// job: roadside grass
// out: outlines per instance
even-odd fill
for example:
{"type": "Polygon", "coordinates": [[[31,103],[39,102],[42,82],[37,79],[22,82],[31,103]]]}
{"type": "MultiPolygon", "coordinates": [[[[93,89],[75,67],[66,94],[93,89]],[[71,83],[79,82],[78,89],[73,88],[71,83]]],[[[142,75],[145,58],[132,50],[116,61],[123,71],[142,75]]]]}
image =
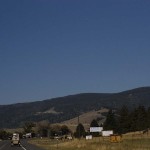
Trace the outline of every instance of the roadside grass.
{"type": "Polygon", "coordinates": [[[29,141],[32,144],[34,144],[40,147],[45,149],[46,150],[83,150],[150,150],[150,137],[148,136],[140,136],[136,137],[130,136],[123,136],[123,141],[119,143],[111,143],[108,138],[103,139],[102,137],[94,138],[91,140],[79,139],[81,140],[76,139],[68,141],[62,141],[52,140],[47,138],[39,139],[33,139],[29,141]]]}

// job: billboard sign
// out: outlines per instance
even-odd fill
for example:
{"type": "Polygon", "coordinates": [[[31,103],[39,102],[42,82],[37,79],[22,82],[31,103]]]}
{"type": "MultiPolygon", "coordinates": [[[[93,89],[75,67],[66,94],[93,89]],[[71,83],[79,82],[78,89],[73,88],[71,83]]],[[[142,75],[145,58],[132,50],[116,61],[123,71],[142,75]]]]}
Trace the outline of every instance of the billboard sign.
{"type": "Polygon", "coordinates": [[[90,132],[102,132],[103,128],[104,127],[90,127],[90,132]]]}

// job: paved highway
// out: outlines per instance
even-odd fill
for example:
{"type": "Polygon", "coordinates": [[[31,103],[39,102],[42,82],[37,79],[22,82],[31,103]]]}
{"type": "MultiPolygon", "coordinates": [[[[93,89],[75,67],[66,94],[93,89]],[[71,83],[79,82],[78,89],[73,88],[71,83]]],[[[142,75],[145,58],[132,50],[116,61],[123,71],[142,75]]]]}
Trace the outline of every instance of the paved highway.
{"type": "Polygon", "coordinates": [[[27,140],[22,140],[21,142],[21,146],[20,147],[18,146],[12,146],[11,148],[11,141],[0,141],[0,150],[44,150],[28,143],[27,144],[27,140]]]}

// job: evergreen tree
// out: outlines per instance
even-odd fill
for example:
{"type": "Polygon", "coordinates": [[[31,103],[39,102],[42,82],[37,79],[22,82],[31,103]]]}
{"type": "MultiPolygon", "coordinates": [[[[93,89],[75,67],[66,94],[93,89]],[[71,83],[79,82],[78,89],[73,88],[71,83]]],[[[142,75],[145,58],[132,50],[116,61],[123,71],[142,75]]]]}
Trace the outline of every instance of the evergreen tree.
{"type": "Polygon", "coordinates": [[[147,129],[148,126],[147,113],[144,106],[139,106],[139,107],[134,109],[130,116],[131,121],[130,126],[131,124],[131,131],[140,131],[146,129],[147,129]]]}
{"type": "Polygon", "coordinates": [[[84,137],[86,133],[85,132],[84,126],[80,123],[79,123],[76,129],[76,132],[74,133],[75,137],[79,138],[84,137]]]}
{"type": "Polygon", "coordinates": [[[150,128],[150,106],[147,111],[147,127],[150,128]]]}
{"type": "MultiPolygon", "coordinates": [[[[99,127],[99,126],[98,122],[94,119],[93,119],[90,125],[90,127],[99,127]]],[[[99,132],[95,132],[91,133],[93,137],[94,136],[96,136],[94,137],[99,136],[99,132]]]]}
{"type": "Polygon", "coordinates": [[[111,110],[110,110],[107,115],[106,120],[104,123],[104,127],[103,125],[105,131],[106,130],[113,130],[114,132],[118,132],[117,131],[118,126],[117,128],[117,122],[113,111],[111,110]]]}
{"type": "Polygon", "coordinates": [[[98,122],[94,119],[93,119],[90,125],[90,127],[99,127],[99,126],[98,122]]]}
{"type": "Polygon", "coordinates": [[[138,115],[137,124],[137,130],[143,130],[147,128],[147,123],[148,125],[147,118],[147,114],[144,106],[139,106],[137,110],[138,110],[137,115],[138,115]]]}
{"type": "Polygon", "coordinates": [[[130,130],[133,131],[137,131],[138,130],[137,127],[138,114],[137,116],[138,111],[136,107],[130,114],[130,121],[131,119],[130,124],[130,130]]]}
{"type": "Polygon", "coordinates": [[[120,111],[119,114],[120,116],[118,120],[119,128],[118,130],[120,130],[117,132],[121,133],[125,133],[130,131],[130,124],[129,111],[127,107],[125,106],[123,106],[120,111]]]}

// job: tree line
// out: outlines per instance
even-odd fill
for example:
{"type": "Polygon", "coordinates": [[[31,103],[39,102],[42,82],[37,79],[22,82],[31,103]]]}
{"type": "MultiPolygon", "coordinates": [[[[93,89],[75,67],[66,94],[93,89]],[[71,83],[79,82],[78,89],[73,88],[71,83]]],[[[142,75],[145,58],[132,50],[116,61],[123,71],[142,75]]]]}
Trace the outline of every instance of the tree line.
{"type": "MultiPolygon", "coordinates": [[[[109,110],[108,115],[107,113],[106,119],[104,123],[100,125],[96,119],[92,120],[91,124],[90,122],[90,127],[97,127],[102,126],[104,130],[112,130],[115,132],[113,133],[122,134],[129,132],[138,131],[143,131],[143,132],[147,131],[150,127],[150,107],[146,109],[144,106],[139,106],[131,110],[129,110],[127,106],[123,106],[120,110],[116,111],[113,110],[109,110]]],[[[86,131],[83,125],[80,123],[77,125],[76,130],[74,133],[65,125],[52,125],[48,122],[50,121],[45,120],[37,123],[29,122],[24,123],[23,128],[23,132],[19,134],[22,135],[26,133],[30,133],[31,132],[43,137],[53,137],[57,135],[61,135],[61,136],[69,134],[74,135],[74,137],[79,138],[84,137],[89,134],[91,134],[94,136],[99,136],[99,133],[89,133],[89,131],[86,131]]],[[[0,132],[0,139],[6,139],[9,135],[10,137],[10,133],[8,133],[4,130],[1,129],[0,132]]]]}
{"type": "MultiPolygon", "coordinates": [[[[26,133],[31,133],[32,135],[32,137],[47,137],[62,136],[70,134],[72,134],[72,131],[68,128],[69,127],[65,125],[61,125],[55,124],[56,125],[51,125],[48,120],[43,120],[45,121],[41,121],[37,123],[35,123],[28,121],[30,122],[25,122],[23,126],[22,127],[22,131],[17,131],[17,128],[15,132],[20,134],[20,138],[23,138],[26,133]]],[[[2,140],[8,139],[12,137],[12,133],[8,132],[7,130],[1,129],[0,130],[0,139],[4,139],[2,140]]]]}
{"type": "Polygon", "coordinates": [[[132,109],[134,110],[129,110],[127,106],[123,106],[118,112],[116,112],[112,110],[109,111],[106,118],[106,121],[105,121],[103,126],[105,130],[114,130],[115,133],[123,134],[124,133],[138,131],[143,131],[148,130],[149,127],[150,129],[150,107],[146,109],[144,106],[137,106],[139,107],[132,109]]]}
{"type": "MultiPolygon", "coordinates": [[[[150,107],[146,109],[144,106],[137,106],[139,107],[132,109],[134,110],[129,110],[127,106],[121,106],[123,107],[119,110],[117,111],[110,109],[106,117],[106,119],[104,123],[100,125],[98,123],[95,119],[91,122],[90,127],[97,127],[102,126],[103,128],[103,130],[113,130],[115,134],[123,134],[129,132],[142,131],[144,132],[142,133],[147,132],[150,127],[150,107]]],[[[76,129],[75,136],[79,138],[88,134],[90,134],[87,132],[86,132],[83,125],[81,124],[79,124],[76,129]]],[[[94,136],[98,136],[101,134],[97,133],[90,133],[91,134],[94,136]]]]}

